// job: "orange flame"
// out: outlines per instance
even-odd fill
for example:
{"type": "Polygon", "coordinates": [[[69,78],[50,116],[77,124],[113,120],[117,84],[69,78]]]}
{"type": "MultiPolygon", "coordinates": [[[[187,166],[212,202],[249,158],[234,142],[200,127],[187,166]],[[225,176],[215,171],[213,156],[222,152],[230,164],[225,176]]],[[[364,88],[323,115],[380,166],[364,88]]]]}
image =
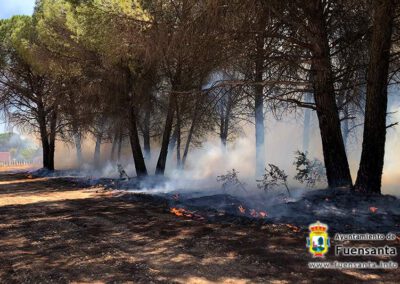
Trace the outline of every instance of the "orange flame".
{"type": "Polygon", "coordinates": [[[300,228],[299,228],[295,226],[290,224],[286,224],[287,227],[294,232],[300,232],[300,228]]]}
{"type": "MultiPolygon", "coordinates": [[[[266,218],[268,216],[267,212],[263,211],[258,211],[254,209],[249,209],[248,214],[254,218],[266,218]]],[[[241,205],[239,205],[238,208],[241,214],[246,214],[246,208],[245,208],[241,205]]]]}
{"type": "Polygon", "coordinates": [[[176,215],[177,216],[193,217],[193,216],[192,212],[189,211],[183,208],[170,208],[170,211],[171,213],[176,215]]]}
{"type": "Polygon", "coordinates": [[[171,208],[170,211],[171,213],[176,215],[177,216],[183,216],[182,208],[179,209],[175,208],[171,208]]]}
{"type": "Polygon", "coordinates": [[[261,218],[266,218],[268,216],[267,212],[263,211],[260,211],[259,214],[261,218]]]}
{"type": "Polygon", "coordinates": [[[372,213],[376,213],[378,209],[377,207],[369,207],[370,212],[372,213]]]}

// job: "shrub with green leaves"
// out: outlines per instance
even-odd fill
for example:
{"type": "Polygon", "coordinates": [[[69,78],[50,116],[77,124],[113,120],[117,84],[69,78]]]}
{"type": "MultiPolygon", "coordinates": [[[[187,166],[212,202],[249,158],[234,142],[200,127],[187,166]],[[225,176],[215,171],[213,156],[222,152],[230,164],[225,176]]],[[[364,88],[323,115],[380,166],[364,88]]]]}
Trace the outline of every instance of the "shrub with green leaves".
{"type": "Polygon", "coordinates": [[[268,168],[265,169],[265,172],[261,180],[257,180],[258,184],[256,185],[261,189],[266,190],[264,191],[270,190],[276,188],[285,187],[287,191],[289,196],[291,196],[291,195],[287,182],[288,175],[286,174],[284,170],[281,169],[277,166],[273,164],[268,164],[268,168]]]}
{"type": "Polygon", "coordinates": [[[245,185],[245,184],[240,181],[238,176],[239,172],[237,170],[233,169],[230,171],[229,171],[224,175],[217,176],[217,181],[221,183],[222,183],[222,188],[224,191],[228,189],[240,189],[246,192],[245,185]]]}
{"type": "Polygon", "coordinates": [[[294,164],[296,168],[297,175],[293,178],[303,184],[305,184],[307,188],[313,188],[318,183],[326,181],[326,177],[324,165],[320,160],[316,159],[310,160],[307,156],[308,153],[306,152],[297,151],[296,153],[294,164]]]}

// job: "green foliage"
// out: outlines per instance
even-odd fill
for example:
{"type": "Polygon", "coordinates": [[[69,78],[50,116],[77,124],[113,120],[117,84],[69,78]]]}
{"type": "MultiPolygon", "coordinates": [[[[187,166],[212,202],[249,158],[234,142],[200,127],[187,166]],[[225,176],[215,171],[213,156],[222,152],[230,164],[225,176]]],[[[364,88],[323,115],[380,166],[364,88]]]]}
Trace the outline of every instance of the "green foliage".
{"type": "Polygon", "coordinates": [[[273,164],[268,164],[268,169],[266,168],[263,176],[261,180],[257,180],[258,184],[257,184],[259,188],[265,190],[265,191],[281,187],[285,187],[287,191],[289,196],[291,196],[291,195],[287,182],[288,176],[285,172],[285,171],[281,169],[277,166],[273,164]]]}
{"type": "Polygon", "coordinates": [[[0,145],[3,146],[1,145],[6,145],[8,142],[9,144],[9,142],[11,138],[14,134],[15,133],[9,132],[7,133],[0,133],[0,145]]]}
{"type": "Polygon", "coordinates": [[[33,46],[34,30],[32,27],[32,18],[28,16],[14,16],[12,18],[0,21],[0,44],[1,64],[4,65],[11,54],[12,55],[17,56],[27,62],[33,62],[32,48],[33,46]]]}
{"type": "Polygon", "coordinates": [[[150,17],[136,0],[102,0],[80,1],[50,0],[41,0],[38,11],[34,16],[37,21],[37,30],[41,40],[54,55],[54,61],[48,64],[54,71],[62,74],[79,75],[82,69],[91,61],[100,59],[102,64],[107,67],[122,63],[126,66],[136,68],[132,64],[138,57],[138,50],[143,49],[140,38],[142,33],[149,25],[150,17]]]}
{"type": "Polygon", "coordinates": [[[81,48],[75,39],[77,32],[73,24],[74,20],[74,7],[67,1],[57,0],[53,1],[45,0],[41,0],[38,9],[36,9],[34,16],[35,26],[41,46],[40,50],[43,62],[50,74],[54,77],[58,76],[64,78],[77,76],[81,74],[81,68],[80,63],[85,60],[81,55],[81,48]]]}
{"type": "Polygon", "coordinates": [[[217,176],[217,181],[221,183],[222,183],[222,188],[223,190],[232,189],[240,189],[244,191],[246,191],[244,183],[242,183],[239,179],[239,175],[238,177],[239,172],[237,170],[233,169],[230,171],[229,171],[224,175],[217,176]]]}
{"type": "Polygon", "coordinates": [[[38,152],[37,149],[33,148],[25,148],[21,150],[19,154],[20,154],[20,155],[24,160],[28,160],[28,161],[33,159],[37,153],[38,152]]]}
{"type": "Polygon", "coordinates": [[[38,148],[28,139],[22,139],[19,135],[15,133],[10,132],[8,133],[0,133],[0,151],[9,152],[11,153],[12,157],[18,160],[32,160],[36,156],[38,152],[38,148]]]}
{"type": "Polygon", "coordinates": [[[307,152],[296,151],[295,162],[293,163],[296,167],[297,175],[293,178],[303,184],[306,184],[306,188],[314,188],[317,183],[322,182],[326,180],[324,167],[322,162],[318,159],[310,160],[307,156],[307,152]]]}

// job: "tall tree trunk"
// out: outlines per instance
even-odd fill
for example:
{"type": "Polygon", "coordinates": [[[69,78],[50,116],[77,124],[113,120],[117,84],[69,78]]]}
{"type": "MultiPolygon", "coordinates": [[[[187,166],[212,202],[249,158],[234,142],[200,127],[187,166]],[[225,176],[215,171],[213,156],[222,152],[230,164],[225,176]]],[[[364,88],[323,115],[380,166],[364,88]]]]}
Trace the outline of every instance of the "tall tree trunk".
{"type": "Polygon", "coordinates": [[[144,152],[144,156],[148,161],[151,157],[151,147],[150,132],[151,112],[151,99],[150,94],[145,94],[146,98],[145,107],[145,113],[143,131],[144,152]]]}
{"type": "Polygon", "coordinates": [[[43,168],[48,169],[49,169],[49,149],[50,149],[48,132],[47,130],[46,117],[44,107],[43,105],[40,101],[38,104],[38,114],[37,119],[39,127],[42,147],[43,168]]]}
{"type": "Polygon", "coordinates": [[[229,97],[228,100],[229,101],[227,109],[225,115],[224,129],[225,145],[226,147],[227,138],[228,140],[229,128],[230,123],[231,105],[231,97],[229,97]]]}
{"type": "Polygon", "coordinates": [[[256,152],[256,177],[260,177],[263,175],[265,167],[265,140],[264,119],[264,115],[263,110],[264,106],[263,101],[262,88],[261,86],[261,90],[256,91],[255,100],[255,118],[256,152]]]}
{"type": "Polygon", "coordinates": [[[49,169],[49,146],[48,142],[47,137],[41,137],[42,148],[43,168],[48,169],[49,169]]]}
{"type": "Polygon", "coordinates": [[[42,142],[42,146],[43,154],[42,153],[43,161],[43,168],[50,170],[49,161],[50,157],[49,156],[50,150],[49,152],[50,147],[47,138],[45,139],[41,138],[42,142]]]}
{"type": "MultiPolygon", "coordinates": [[[[125,93],[126,92],[127,103],[129,107],[128,112],[128,129],[131,147],[134,162],[137,176],[139,177],[143,177],[148,175],[147,169],[145,163],[143,154],[140,143],[138,131],[136,111],[133,102],[135,94],[133,86],[133,79],[134,81],[133,75],[129,68],[129,67],[124,68],[127,82],[125,93]]],[[[122,131],[121,133],[121,141],[122,139],[122,131]]]]}
{"type": "MultiPolygon", "coordinates": [[[[263,80],[265,57],[265,32],[267,24],[267,17],[258,17],[258,32],[255,37],[254,77],[255,84],[254,88],[255,102],[254,100],[255,123],[256,156],[255,165],[255,174],[256,178],[260,178],[264,175],[266,154],[265,151],[265,143],[264,112],[264,91],[263,80]]],[[[268,14],[270,13],[268,10],[268,14]]]]}
{"type": "Polygon", "coordinates": [[[198,95],[196,99],[195,108],[193,113],[192,122],[189,131],[187,139],[185,145],[184,152],[182,160],[182,168],[184,167],[186,162],[190,146],[193,136],[197,122],[198,117],[200,109],[201,97],[202,99],[201,95],[198,95]]]}
{"type": "Polygon", "coordinates": [[[315,37],[312,51],[313,55],[312,62],[312,74],[314,90],[314,96],[317,112],[321,137],[328,184],[330,188],[341,187],[352,187],[352,182],[349,167],[342,136],[338,109],[335,98],[334,82],[330,58],[330,52],[327,35],[326,27],[323,10],[322,3],[318,2],[314,15],[310,16],[311,25],[314,30],[315,37]]]}
{"type": "Polygon", "coordinates": [[[176,127],[178,131],[177,132],[177,168],[180,169],[182,168],[181,153],[181,119],[179,105],[179,101],[177,97],[176,102],[176,127]]]}
{"type": "Polygon", "coordinates": [[[115,133],[112,141],[112,145],[110,155],[110,160],[113,161],[114,161],[115,157],[115,152],[117,147],[118,141],[118,133],[115,133]]]}
{"type": "Polygon", "coordinates": [[[39,103],[38,106],[38,122],[39,126],[42,145],[43,153],[43,167],[51,171],[54,171],[54,164],[55,144],[56,132],[57,118],[57,114],[55,110],[50,113],[49,118],[50,125],[49,126],[49,132],[47,128],[46,117],[43,104],[39,103]]]}
{"type": "Polygon", "coordinates": [[[221,142],[221,146],[222,144],[223,148],[226,148],[227,138],[227,133],[225,133],[225,128],[226,130],[225,123],[225,106],[221,106],[220,109],[220,128],[219,133],[221,142]]]}
{"type": "Polygon", "coordinates": [[[46,127],[45,123],[43,127],[43,125],[40,125],[40,132],[42,147],[43,155],[42,153],[43,161],[43,168],[50,169],[49,166],[49,159],[50,159],[49,155],[50,151],[50,147],[48,139],[47,130],[43,130],[43,128],[47,128],[46,127]]]}
{"type": "Polygon", "coordinates": [[[263,62],[260,57],[256,61],[256,69],[255,78],[256,84],[254,89],[255,93],[255,121],[256,155],[256,176],[257,178],[261,177],[264,173],[265,165],[265,140],[264,117],[264,101],[262,79],[263,81],[263,62]]]}
{"type": "Polygon", "coordinates": [[[176,146],[177,148],[177,153],[176,151],[177,157],[176,155],[177,161],[177,168],[180,169],[182,168],[181,153],[181,132],[179,129],[178,133],[176,146]]]}
{"type": "Polygon", "coordinates": [[[387,86],[390,55],[391,39],[393,27],[393,20],[395,8],[395,0],[375,0],[373,12],[373,28],[369,54],[369,60],[367,84],[366,106],[364,127],[362,151],[360,163],[355,186],[355,190],[370,193],[381,193],[381,181],[384,162],[386,131],[387,99],[387,86]]]}
{"type": "MultiPolygon", "coordinates": [[[[310,123],[311,125],[311,109],[307,108],[304,111],[304,117],[303,136],[303,152],[308,152],[309,150],[309,146],[311,133],[310,132],[311,128],[310,123]]],[[[306,93],[305,96],[305,102],[310,103],[311,103],[311,98],[312,94],[310,93],[306,93]]]]}
{"type": "Polygon", "coordinates": [[[143,138],[144,146],[144,153],[145,159],[149,160],[151,157],[151,149],[150,130],[150,111],[146,112],[144,122],[143,138]]]}
{"type": "Polygon", "coordinates": [[[347,105],[344,106],[343,114],[345,117],[345,118],[342,122],[341,126],[343,138],[343,142],[345,147],[345,149],[347,149],[347,145],[349,134],[349,117],[348,119],[349,113],[349,106],[347,105]]]}
{"type": "Polygon", "coordinates": [[[229,119],[225,119],[227,118],[224,116],[222,116],[221,119],[220,134],[220,138],[223,149],[226,150],[227,145],[228,133],[228,127],[229,119]]]}
{"type": "Polygon", "coordinates": [[[101,161],[101,146],[103,137],[103,133],[105,124],[105,120],[104,119],[100,119],[98,126],[96,138],[94,155],[93,158],[94,165],[96,168],[100,167],[101,161]]]}
{"type": "Polygon", "coordinates": [[[57,111],[55,110],[53,110],[50,116],[50,126],[49,145],[49,152],[48,156],[49,158],[48,163],[49,161],[48,168],[49,170],[54,171],[55,167],[54,161],[55,159],[55,141],[56,137],[57,117],[57,111]]]}
{"type": "MultiPolygon", "coordinates": [[[[181,90],[181,75],[182,69],[179,61],[177,68],[171,83],[172,83],[171,92],[168,97],[168,107],[166,120],[163,133],[160,152],[156,167],[155,174],[158,175],[164,175],[166,163],[168,155],[168,150],[170,142],[171,135],[174,117],[177,100],[177,95],[173,92],[181,90]]],[[[186,2],[184,2],[184,6],[186,6],[186,2]]]]}
{"type": "Polygon", "coordinates": [[[96,140],[94,154],[93,159],[94,165],[97,169],[100,165],[100,158],[101,150],[102,138],[103,134],[102,133],[98,133],[100,134],[96,135],[96,140]]]}
{"type": "Polygon", "coordinates": [[[177,126],[175,126],[174,130],[170,138],[170,139],[168,147],[168,152],[171,153],[172,153],[176,145],[177,140],[178,130],[177,126]]]}
{"type": "Polygon", "coordinates": [[[83,157],[82,154],[81,134],[79,131],[76,131],[74,137],[75,146],[76,150],[77,160],[78,166],[79,168],[82,164],[83,157]]]}
{"type": "Polygon", "coordinates": [[[187,158],[189,150],[193,135],[195,128],[196,123],[195,118],[196,120],[195,116],[192,121],[191,126],[189,130],[187,139],[185,145],[184,151],[182,159],[182,168],[184,168],[187,158]]]}
{"type": "Polygon", "coordinates": [[[131,146],[132,151],[135,165],[137,176],[141,177],[146,176],[148,175],[147,170],[144,159],[140,144],[139,137],[137,129],[137,125],[136,114],[133,106],[130,107],[129,124],[129,135],[131,146]]]}
{"type": "Polygon", "coordinates": [[[123,140],[123,134],[121,129],[118,136],[117,149],[118,147],[117,152],[117,161],[119,162],[121,159],[122,146],[123,140]]]}
{"type": "Polygon", "coordinates": [[[221,133],[220,132],[220,137],[221,143],[224,149],[226,149],[227,145],[227,134],[223,129],[221,133]]]}
{"type": "Polygon", "coordinates": [[[229,135],[230,117],[231,112],[232,108],[232,97],[231,99],[232,94],[228,91],[224,96],[224,104],[221,109],[220,120],[221,120],[220,125],[220,137],[223,148],[224,149],[226,150],[228,135],[229,135]]]}
{"type": "Polygon", "coordinates": [[[176,103],[175,104],[176,99],[176,95],[172,93],[169,96],[168,110],[165,125],[162,139],[161,148],[158,160],[156,167],[156,172],[154,172],[158,175],[164,175],[166,162],[168,153],[168,148],[170,140],[172,129],[174,115],[176,103]]]}

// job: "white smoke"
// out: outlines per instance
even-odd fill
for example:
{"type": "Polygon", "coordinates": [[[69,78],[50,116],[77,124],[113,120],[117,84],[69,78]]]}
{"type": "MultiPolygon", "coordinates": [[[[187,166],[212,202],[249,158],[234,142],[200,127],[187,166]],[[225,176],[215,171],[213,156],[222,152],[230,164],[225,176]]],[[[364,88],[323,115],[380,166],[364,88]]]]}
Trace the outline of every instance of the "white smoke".
{"type": "MultiPolygon", "coordinates": [[[[191,148],[184,171],[176,169],[176,152],[169,153],[166,170],[169,181],[161,185],[160,191],[171,191],[180,189],[221,188],[216,180],[217,176],[225,174],[230,170],[234,169],[239,172],[239,178],[247,184],[250,189],[256,189],[255,172],[255,126],[249,123],[244,128],[240,136],[229,142],[225,150],[217,137],[208,137],[204,143],[198,148],[191,148]]],[[[301,113],[293,113],[285,116],[283,120],[277,120],[269,114],[265,121],[266,133],[265,142],[266,163],[273,163],[285,171],[289,176],[289,183],[294,187],[302,187],[292,179],[295,174],[295,168],[293,164],[295,152],[303,148],[303,117],[301,113]]],[[[388,130],[383,183],[383,193],[397,194],[396,189],[400,183],[400,148],[398,147],[400,140],[399,130],[394,128],[388,130]]],[[[103,177],[118,177],[117,162],[108,161],[111,146],[107,144],[102,145],[103,168],[94,172],[91,165],[93,157],[94,141],[89,138],[83,144],[83,153],[87,164],[81,165],[81,169],[89,171],[92,176],[103,177]]],[[[350,140],[347,149],[352,176],[354,182],[357,172],[361,148],[362,126],[357,129],[355,137],[350,140]]],[[[323,161],[322,149],[317,120],[315,112],[312,112],[311,118],[309,156],[311,158],[317,158],[323,161]]],[[[76,166],[76,151],[72,145],[64,146],[59,143],[57,147],[56,164],[57,168],[72,168],[76,166]]],[[[129,144],[127,142],[123,149],[121,163],[130,177],[136,175],[129,144]]],[[[153,147],[150,161],[145,161],[150,175],[154,173],[159,152],[159,148],[153,147]]],[[[390,102],[390,112],[399,108],[399,104],[395,102],[390,102]]],[[[390,118],[392,122],[400,120],[400,113],[394,113],[390,118]]]]}

